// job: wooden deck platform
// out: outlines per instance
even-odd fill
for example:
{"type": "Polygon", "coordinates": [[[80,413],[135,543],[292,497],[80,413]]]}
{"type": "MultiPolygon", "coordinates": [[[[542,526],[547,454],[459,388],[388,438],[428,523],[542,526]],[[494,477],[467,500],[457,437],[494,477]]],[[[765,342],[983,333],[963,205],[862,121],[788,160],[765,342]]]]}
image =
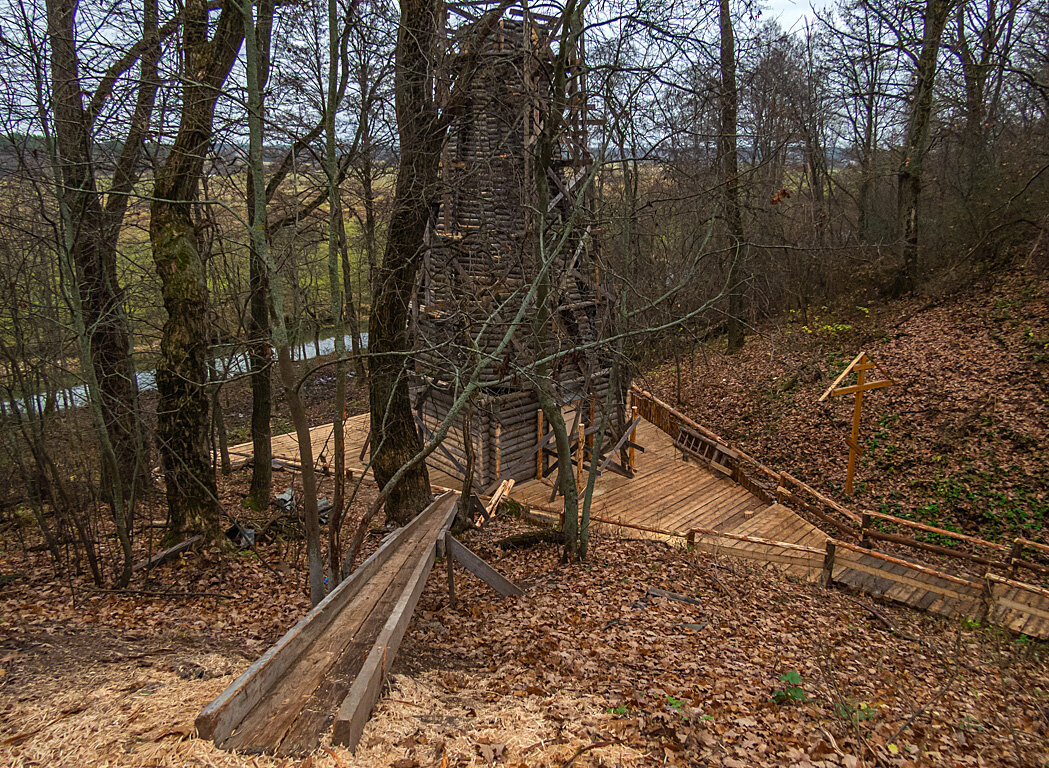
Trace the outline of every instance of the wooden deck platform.
{"type": "MultiPolygon", "coordinates": [[[[353,472],[356,478],[365,471],[366,459],[362,462],[361,453],[369,433],[371,419],[367,413],[347,418],[344,426],[346,446],[345,462],[347,470],[353,472]]],[[[334,447],[333,424],[327,423],[311,428],[311,441],[315,467],[320,472],[332,471],[334,467],[334,447]]],[[[274,435],[271,440],[272,459],[279,465],[293,471],[300,468],[301,462],[297,436],[293,433],[274,435]]],[[[252,442],[235,445],[228,449],[233,466],[243,466],[252,460],[254,454],[252,442]]],[[[456,480],[435,467],[430,463],[429,470],[432,484],[440,488],[456,487],[456,480]]]]}
{"type": "MultiPolygon", "coordinates": [[[[692,530],[701,529],[795,544],[816,549],[823,548],[829,536],[782,504],[768,504],[711,465],[685,458],[668,435],[650,422],[642,420],[637,431],[637,442],[645,447],[645,452],[636,454],[636,474],[632,479],[609,471],[600,475],[595,486],[591,510],[595,530],[619,527],[658,537],[664,532],[675,534],[678,541],[692,530]]],[[[778,564],[795,575],[812,580],[818,578],[823,556],[748,541],[697,534],[695,541],[697,548],[778,564]]],[[[514,499],[549,514],[559,514],[558,500],[551,501],[553,481],[545,478],[516,485],[511,494],[514,499]]]]}

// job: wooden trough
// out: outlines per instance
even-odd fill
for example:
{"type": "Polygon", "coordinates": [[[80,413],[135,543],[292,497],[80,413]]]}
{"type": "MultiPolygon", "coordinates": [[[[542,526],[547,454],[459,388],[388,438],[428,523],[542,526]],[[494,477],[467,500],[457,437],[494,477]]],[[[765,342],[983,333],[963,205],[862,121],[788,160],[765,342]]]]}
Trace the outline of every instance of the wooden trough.
{"type": "Polygon", "coordinates": [[[435,560],[437,546],[454,519],[457,495],[447,491],[408,524],[388,535],[376,551],[199,714],[195,724],[201,737],[212,739],[218,746],[231,750],[288,756],[309,753],[318,746],[320,734],[332,724],[334,742],[355,748],[435,560]]]}

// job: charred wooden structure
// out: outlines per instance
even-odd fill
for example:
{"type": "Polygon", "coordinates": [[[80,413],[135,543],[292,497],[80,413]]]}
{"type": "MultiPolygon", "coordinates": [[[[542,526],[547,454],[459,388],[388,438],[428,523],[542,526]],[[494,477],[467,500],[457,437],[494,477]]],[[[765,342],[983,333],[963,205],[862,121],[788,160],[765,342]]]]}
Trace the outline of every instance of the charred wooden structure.
{"type": "MultiPolygon", "coordinates": [[[[593,163],[587,144],[588,109],[581,41],[566,51],[560,9],[523,4],[511,6],[482,45],[477,73],[467,94],[466,105],[451,127],[442,159],[442,194],[432,219],[412,313],[416,414],[425,439],[445,418],[471,372],[480,370],[481,391],[453,421],[446,441],[430,460],[453,476],[462,477],[471,457],[476,484],[484,487],[500,479],[535,477],[543,432],[535,383],[536,361],[546,358],[569,428],[599,423],[610,381],[610,354],[600,342],[611,335],[614,295],[602,286],[591,230],[590,179],[593,163]],[[552,159],[543,175],[537,174],[536,145],[549,120],[557,125],[552,159]],[[565,66],[564,92],[557,98],[552,84],[559,55],[565,66]],[[533,290],[541,278],[547,291],[533,290]]],[[[486,9],[485,3],[448,6],[448,60],[453,68],[460,44],[486,9]]],[[[622,401],[628,382],[619,383],[614,401],[618,406],[608,420],[623,426],[622,401]]]]}

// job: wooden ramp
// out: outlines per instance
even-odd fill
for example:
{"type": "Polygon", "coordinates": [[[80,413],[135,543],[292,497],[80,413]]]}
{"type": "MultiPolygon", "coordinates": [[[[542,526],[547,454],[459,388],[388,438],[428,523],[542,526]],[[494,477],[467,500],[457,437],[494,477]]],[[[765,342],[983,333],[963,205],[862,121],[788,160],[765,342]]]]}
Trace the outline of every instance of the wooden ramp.
{"type": "Polygon", "coordinates": [[[407,525],[388,535],[378,550],[198,715],[196,723],[199,734],[225,749],[286,756],[310,753],[318,746],[319,735],[334,723],[335,742],[355,746],[377,696],[386,670],[392,661],[435,559],[436,546],[454,518],[457,496],[449,491],[407,525]]]}
{"type": "MultiPolygon", "coordinates": [[[[648,535],[686,537],[695,530],[694,544],[698,548],[766,562],[776,562],[794,575],[813,580],[818,577],[822,563],[822,551],[828,536],[784,505],[768,502],[735,481],[713,462],[683,458],[683,453],[663,430],[643,419],[637,428],[636,441],[645,447],[645,453],[637,453],[635,477],[630,478],[610,472],[601,473],[596,482],[591,509],[595,529],[631,529],[648,535]],[[801,546],[801,550],[760,543],[759,538],[801,546]]],[[[533,480],[515,486],[511,494],[514,499],[549,514],[560,514],[560,508],[552,498],[552,480],[533,480]]]]}
{"type": "Polygon", "coordinates": [[[981,615],[984,603],[984,583],[973,578],[934,570],[922,564],[874,550],[835,541],[835,555],[832,567],[832,581],[856,588],[869,594],[888,599],[925,611],[949,617],[966,616],[973,617],[981,615]]]}

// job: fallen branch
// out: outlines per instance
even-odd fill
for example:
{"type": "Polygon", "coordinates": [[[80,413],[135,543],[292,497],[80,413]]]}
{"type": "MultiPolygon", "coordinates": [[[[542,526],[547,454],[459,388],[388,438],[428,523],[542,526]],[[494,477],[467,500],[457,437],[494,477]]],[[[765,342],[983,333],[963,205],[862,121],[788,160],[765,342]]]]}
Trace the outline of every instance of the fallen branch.
{"type": "Polygon", "coordinates": [[[697,599],[684,595],[667,591],[662,589],[652,587],[648,587],[646,594],[651,596],[660,597],[696,606],[703,607],[703,603],[697,599]]]}
{"type": "Polygon", "coordinates": [[[229,594],[205,592],[188,592],[158,591],[127,589],[110,589],[96,588],[89,591],[99,593],[103,593],[121,595],[137,595],[153,597],[203,598],[232,599],[233,596],[229,594]]]}
{"type": "Polygon", "coordinates": [[[136,572],[143,569],[150,569],[190,548],[194,546],[202,541],[202,536],[196,535],[160,552],[155,554],[151,557],[134,565],[132,570],[136,572]]]}
{"type": "Polygon", "coordinates": [[[573,764],[580,756],[591,750],[609,746],[615,742],[611,741],[600,741],[580,748],[567,761],[562,764],[562,768],[567,768],[573,764]]]}
{"type": "Polygon", "coordinates": [[[872,606],[867,605],[856,599],[850,597],[846,595],[841,595],[848,601],[865,610],[882,623],[887,629],[892,634],[912,642],[922,642],[921,638],[915,636],[900,630],[893,624],[889,618],[872,606]]]}

